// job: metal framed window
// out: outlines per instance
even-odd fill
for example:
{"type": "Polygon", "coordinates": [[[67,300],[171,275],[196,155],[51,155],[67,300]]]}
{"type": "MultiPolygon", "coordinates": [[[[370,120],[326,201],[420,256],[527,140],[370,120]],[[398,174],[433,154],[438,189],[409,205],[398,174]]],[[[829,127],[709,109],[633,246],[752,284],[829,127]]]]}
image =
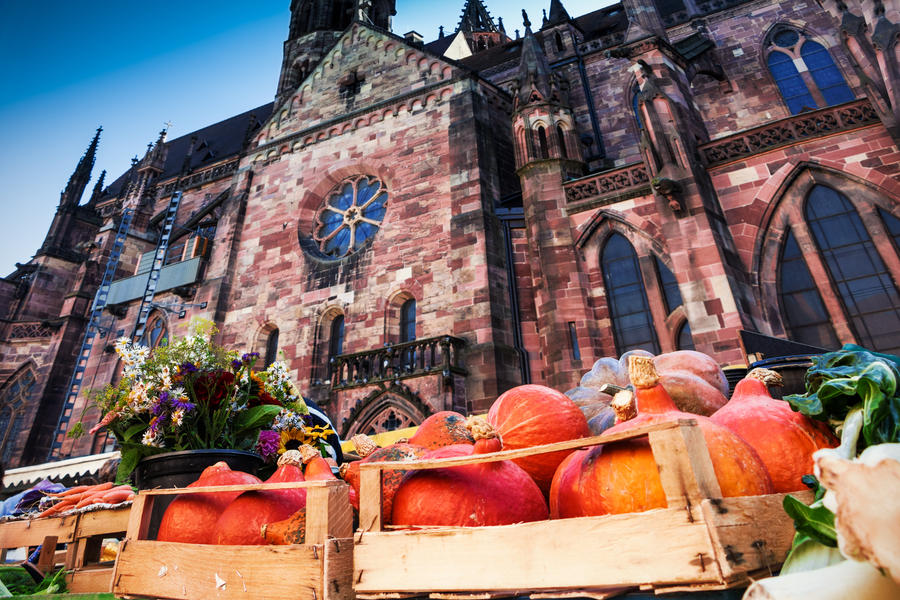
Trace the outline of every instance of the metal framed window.
{"type": "Polygon", "coordinates": [[[659,346],[636,253],[626,238],[620,234],[614,232],[606,242],[601,253],[601,264],[608,305],[612,322],[616,348],[619,354],[632,349],[643,348],[655,354],[659,353],[659,346]]]}
{"type": "Polygon", "coordinates": [[[387,210],[388,193],[382,181],[372,176],[364,175],[349,178],[337,186],[328,196],[316,215],[313,237],[321,252],[329,257],[339,259],[359,250],[376,234],[381,225],[387,210]]]}

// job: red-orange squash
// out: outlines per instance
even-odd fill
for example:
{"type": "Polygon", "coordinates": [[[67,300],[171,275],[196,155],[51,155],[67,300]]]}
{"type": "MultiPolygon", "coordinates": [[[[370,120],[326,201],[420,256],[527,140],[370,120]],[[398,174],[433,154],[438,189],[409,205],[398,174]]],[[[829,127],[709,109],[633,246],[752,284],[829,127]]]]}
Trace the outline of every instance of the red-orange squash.
{"type": "MultiPolygon", "coordinates": [[[[228,492],[188,494],[177,495],[167,508],[162,518],[156,539],[162,541],[205,544],[213,543],[212,536],[216,522],[226,508],[241,492],[228,492]]],[[[259,478],[247,473],[231,470],[227,463],[220,461],[206,468],[197,480],[186,487],[198,487],[236,485],[260,483],[259,478]]]]}
{"type": "MultiPolygon", "coordinates": [[[[555,518],[636,512],[665,507],[666,503],[656,464],[647,440],[643,438],[589,448],[572,453],[559,467],[552,482],[550,497],[550,514],[555,518]]],[[[635,395],[638,413],[635,418],[618,424],[607,431],[611,433],[650,424],[688,418],[696,419],[705,439],[722,493],[725,497],[767,494],[772,492],[772,482],[765,467],[753,448],[728,429],[716,424],[707,418],[679,411],[659,382],[652,360],[646,357],[634,356],[631,360],[630,377],[636,388],[635,395]]]]}
{"type": "MultiPolygon", "coordinates": [[[[216,544],[237,545],[260,545],[265,543],[260,533],[262,525],[287,518],[305,505],[305,489],[256,490],[244,492],[229,504],[216,523],[214,538],[216,544]]],[[[278,467],[266,483],[280,483],[304,481],[301,465],[302,460],[298,450],[288,450],[279,458],[278,467]]]]}
{"type": "Polygon", "coordinates": [[[466,427],[466,417],[459,413],[452,411],[441,411],[427,417],[418,427],[413,435],[408,439],[408,443],[430,449],[461,443],[474,443],[472,436],[466,427]]]}
{"type": "Polygon", "coordinates": [[[726,405],[711,416],[713,421],[735,432],[756,450],[771,475],[775,492],[789,492],[807,489],[801,480],[802,476],[813,472],[812,453],[821,447],[834,447],[838,445],[838,438],[821,430],[805,416],[792,410],[788,402],[771,398],[767,385],[782,385],[779,373],[765,369],[755,369],[738,383],[731,399],[726,405]]]}
{"type": "MultiPolygon", "coordinates": [[[[530,476],[512,461],[499,461],[469,464],[451,467],[412,471],[406,476],[394,495],[392,523],[398,526],[477,526],[500,525],[541,520],[548,518],[548,510],[542,493],[530,476]]],[[[487,423],[483,421],[473,425],[476,441],[474,445],[462,444],[444,447],[425,454],[421,459],[476,455],[499,451],[501,447],[501,440],[487,423]]]]}
{"type": "MultiPolygon", "coordinates": [[[[501,437],[504,449],[510,450],[541,445],[584,437],[591,435],[587,420],[581,410],[572,400],[562,393],[544,386],[530,384],[515,387],[507,391],[495,400],[486,418],[501,437]]],[[[545,494],[549,491],[551,481],[558,465],[571,451],[561,451],[515,459],[515,463],[524,469],[535,481],[545,494]]]]}

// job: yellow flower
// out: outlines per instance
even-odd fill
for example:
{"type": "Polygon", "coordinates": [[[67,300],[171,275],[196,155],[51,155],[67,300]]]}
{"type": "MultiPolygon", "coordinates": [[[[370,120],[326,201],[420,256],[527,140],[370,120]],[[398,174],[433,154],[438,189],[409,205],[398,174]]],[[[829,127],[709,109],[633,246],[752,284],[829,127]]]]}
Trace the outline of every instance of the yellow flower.
{"type": "Polygon", "coordinates": [[[291,449],[296,450],[306,442],[306,433],[301,429],[291,428],[281,431],[280,438],[280,443],[278,453],[280,455],[286,451],[291,449]]]}

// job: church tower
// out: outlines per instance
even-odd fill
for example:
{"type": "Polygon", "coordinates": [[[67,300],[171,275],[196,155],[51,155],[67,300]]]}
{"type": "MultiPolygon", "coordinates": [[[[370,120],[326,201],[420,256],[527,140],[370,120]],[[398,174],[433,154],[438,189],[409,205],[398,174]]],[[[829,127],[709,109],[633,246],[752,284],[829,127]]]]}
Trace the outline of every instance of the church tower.
{"type": "Polygon", "coordinates": [[[396,14],[395,0],[291,0],[291,18],[288,38],[284,43],[283,60],[276,97],[276,106],[282,104],[292,93],[331,48],[346,28],[356,19],[387,31],[391,29],[391,17],[396,14]]]}
{"type": "Polygon", "coordinates": [[[82,197],[91,177],[91,173],[94,165],[102,127],[99,127],[84,154],[79,161],[65,188],[61,193],[57,211],[47,235],[38,254],[57,254],[65,248],[71,248],[71,242],[68,238],[74,217],[77,212],[82,197]]]}
{"type": "Polygon", "coordinates": [[[520,180],[530,263],[534,266],[535,307],[540,348],[546,367],[546,384],[557,389],[567,389],[577,385],[581,375],[600,356],[599,347],[594,346],[600,338],[585,290],[591,289],[576,250],[573,234],[568,222],[564,181],[583,172],[584,164],[575,130],[575,122],[563,81],[552,72],[542,48],[525,14],[526,29],[513,105],[513,126],[516,167],[520,180]]]}
{"type": "Polygon", "coordinates": [[[507,42],[509,39],[506,34],[501,20],[499,24],[495,24],[487,9],[481,0],[467,0],[460,18],[456,31],[463,33],[473,53],[507,42]]]}

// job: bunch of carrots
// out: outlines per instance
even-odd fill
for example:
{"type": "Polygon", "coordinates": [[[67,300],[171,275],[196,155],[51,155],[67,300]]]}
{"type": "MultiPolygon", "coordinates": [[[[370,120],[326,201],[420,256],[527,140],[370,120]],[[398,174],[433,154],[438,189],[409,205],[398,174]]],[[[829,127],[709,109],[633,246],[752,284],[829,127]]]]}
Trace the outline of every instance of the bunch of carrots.
{"type": "Polygon", "coordinates": [[[129,484],[115,486],[110,481],[95,485],[77,486],[59,493],[50,493],[46,495],[60,500],[37,515],[36,518],[46,517],[60,514],[69,510],[80,508],[93,504],[117,504],[134,498],[134,492],[129,484]]]}

